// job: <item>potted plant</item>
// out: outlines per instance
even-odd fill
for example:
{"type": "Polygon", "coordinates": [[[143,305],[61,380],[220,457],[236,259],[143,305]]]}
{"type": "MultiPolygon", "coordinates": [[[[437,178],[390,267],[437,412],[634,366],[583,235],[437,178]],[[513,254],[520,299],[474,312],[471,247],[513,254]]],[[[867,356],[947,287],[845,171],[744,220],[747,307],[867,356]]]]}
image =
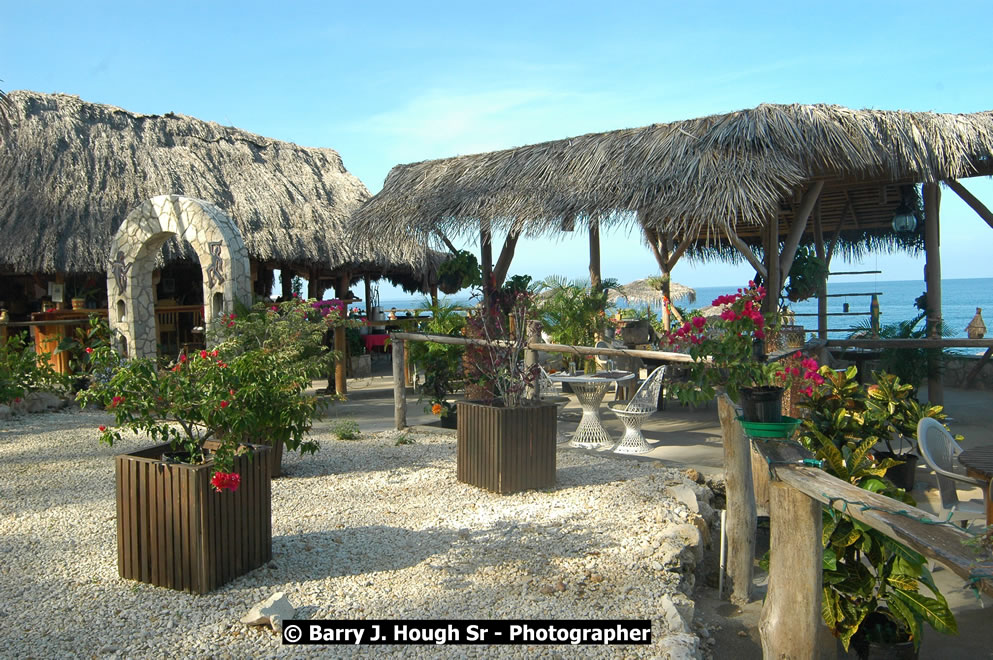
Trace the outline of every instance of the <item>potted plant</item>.
{"type": "Polygon", "coordinates": [[[68,362],[69,372],[72,376],[72,388],[75,393],[89,386],[93,369],[96,364],[91,357],[97,348],[110,345],[110,329],[107,320],[91,313],[87,326],[76,326],[72,333],[61,340],[53,353],[55,356],[66,352],[69,358],[68,362]]]}
{"type": "Polygon", "coordinates": [[[667,337],[667,343],[675,350],[685,349],[694,359],[688,381],[673,383],[673,392],[682,402],[699,403],[711,400],[720,387],[742,406],[744,420],[775,423],[781,420],[783,387],[790,387],[797,379],[806,384],[803,390],[809,394],[813,386],[823,382],[815,360],[796,354],[800,361],[795,367],[765,360],[764,341],[770,328],[778,326],[778,318],[767,318],[760,312],[766,289],[750,281],[748,288],[714,299],[712,305],[724,307],[718,317],[695,316],[667,337]]]}
{"type": "MultiPolygon", "coordinates": [[[[851,646],[864,659],[881,646],[904,646],[914,653],[919,645],[924,621],[942,633],[956,633],[955,620],[944,598],[935,585],[923,556],[831,507],[825,507],[823,516],[824,564],[822,613],[825,622],[847,651],[851,646]]],[[[872,453],[873,448],[888,431],[887,426],[865,404],[867,396],[864,388],[858,384],[854,366],[841,374],[822,366],[820,373],[825,380],[804,403],[811,415],[803,422],[800,438],[801,443],[823,461],[824,469],[834,476],[857,486],[914,505],[913,498],[886,478],[897,462],[872,453]]],[[[875,657],[906,657],[894,655],[881,655],[875,657]]]]}
{"type": "Polygon", "coordinates": [[[448,257],[438,268],[438,286],[445,293],[452,294],[462,289],[475,286],[480,286],[482,282],[480,269],[477,259],[471,252],[464,250],[458,250],[455,254],[448,257]]]}
{"type": "Polygon", "coordinates": [[[527,314],[533,307],[533,297],[528,291],[515,288],[498,294],[495,306],[468,318],[467,334],[488,340],[488,345],[468,347],[466,357],[466,380],[476,384],[478,399],[457,402],[457,477],[459,481],[503,494],[552,486],[555,482],[556,426],[556,404],[529,399],[540,373],[539,365],[524,366],[524,351],[527,344],[527,314]]]}
{"type": "Polygon", "coordinates": [[[312,371],[321,367],[319,356],[302,359],[301,345],[319,344],[323,322],[308,321],[308,308],[296,300],[281,306],[263,307],[219,318],[217,336],[228,337],[212,350],[180,355],[176,362],[164,367],[149,358],[120,361],[109,346],[100,346],[90,355],[98,367],[105,364],[115,370],[109,380],[98,379],[77,397],[84,403],[102,403],[115,417],[115,427],[100,427],[101,440],[109,444],[120,440],[122,430],[143,433],[161,444],[117,457],[118,560],[121,577],[203,594],[271,559],[271,455],[278,444],[304,452],[316,452],[319,444],[304,436],[317,412],[315,398],[304,394],[312,371]],[[238,334],[238,322],[244,322],[246,332],[238,334]]]}
{"type": "MultiPolygon", "coordinates": [[[[424,382],[421,392],[421,400],[427,399],[426,411],[438,416],[442,427],[456,429],[457,409],[454,403],[447,398],[453,391],[455,382],[461,378],[461,367],[465,352],[464,346],[426,342],[409,342],[410,360],[424,373],[424,382]]],[[[436,304],[423,305],[423,309],[431,311],[431,318],[423,324],[422,330],[428,334],[460,336],[466,324],[465,316],[458,312],[455,305],[440,301],[436,304]]]]}

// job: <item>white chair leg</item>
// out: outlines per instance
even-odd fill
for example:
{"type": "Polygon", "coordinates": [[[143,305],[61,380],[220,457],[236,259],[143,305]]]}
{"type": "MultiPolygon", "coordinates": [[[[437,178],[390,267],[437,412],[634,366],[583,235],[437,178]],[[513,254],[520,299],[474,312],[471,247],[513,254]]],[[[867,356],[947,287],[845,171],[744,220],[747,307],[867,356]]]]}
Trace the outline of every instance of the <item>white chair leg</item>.
{"type": "Polygon", "coordinates": [[[641,431],[644,421],[649,415],[618,415],[625,427],[625,431],[618,445],[613,452],[625,454],[636,454],[645,453],[652,450],[651,446],[646,441],[641,431]]]}

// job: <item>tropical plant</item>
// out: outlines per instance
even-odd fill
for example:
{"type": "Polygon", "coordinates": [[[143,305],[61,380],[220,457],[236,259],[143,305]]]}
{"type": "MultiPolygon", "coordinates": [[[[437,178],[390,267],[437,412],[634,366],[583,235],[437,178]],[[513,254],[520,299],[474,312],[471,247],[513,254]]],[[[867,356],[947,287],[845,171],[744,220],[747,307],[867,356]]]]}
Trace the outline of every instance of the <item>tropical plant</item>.
{"type": "Polygon", "coordinates": [[[357,422],[351,419],[340,419],[333,424],[331,428],[331,432],[338,440],[354,440],[359,438],[360,432],[360,428],[357,422]]]}
{"type": "MultiPolygon", "coordinates": [[[[203,463],[209,457],[203,443],[213,440],[217,444],[211,455],[216,489],[238,487],[230,474],[235,453],[245,444],[285,444],[287,449],[310,453],[318,451],[318,443],[306,435],[318,413],[316,398],[306,394],[306,389],[334,355],[324,348],[321,341],[327,327],[338,320],[336,314],[325,317],[305,302],[294,300],[278,305],[260,304],[239,314],[225,315],[208,338],[220,341],[213,350],[181,355],[164,369],[153,359],[132,359],[121,363],[107,383],[97,380],[77,397],[84,403],[101,403],[115,416],[115,428],[101,427],[101,441],[111,445],[121,439],[121,429],[145,433],[185,454],[187,463],[203,463]]],[[[116,365],[118,358],[109,346],[99,346],[90,356],[97,365],[116,365]]]]}
{"type": "Polygon", "coordinates": [[[747,289],[739,289],[736,294],[723,295],[713,300],[712,305],[724,305],[725,309],[716,317],[696,316],[665,337],[666,343],[675,350],[686,350],[694,360],[688,381],[673,384],[673,391],[681,401],[689,403],[702,403],[713,398],[719,386],[733,398],[737,400],[742,389],[761,387],[789,387],[798,377],[807,383],[806,393],[812,392],[811,387],[822,382],[817,363],[810,358],[804,359],[798,354],[800,366],[787,366],[765,361],[764,342],[767,332],[778,325],[778,316],[765,317],[760,310],[766,289],[750,281],[747,289]]]}
{"type": "MultiPolygon", "coordinates": [[[[618,287],[616,280],[611,279],[603,280],[600,286],[594,289],[590,288],[589,283],[582,280],[568,280],[559,276],[551,276],[538,283],[537,287],[539,291],[538,317],[552,342],[576,346],[593,346],[603,331],[607,316],[609,289],[618,287]]],[[[588,362],[593,366],[592,357],[588,362]]]]}
{"type": "MultiPolygon", "coordinates": [[[[465,348],[461,346],[431,342],[409,342],[410,360],[424,372],[424,385],[421,392],[421,400],[427,397],[428,401],[425,411],[445,418],[455,412],[454,404],[445,398],[453,391],[453,382],[460,378],[465,348]]],[[[422,324],[422,330],[428,334],[459,336],[466,324],[465,316],[460,313],[454,303],[440,301],[435,304],[425,303],[422,308],[431,311],[431,318],[422,324]]]]}
{"type": "Polygon", "coordinates": [[[793,302],[799,302],[807,299],[816,294],[819,289],[826,281],[828,274],[828,266],[825,260],[817,257],[814,250],[806,246],[802,246],[797,249],[788,277],[788,281],[784,289],[784,297],[793,302]]]}
{"type": "MultiPolygon", "coordinates": [[[[863,640],[886,642],[911,640],[918,646],[924,621],[940,632],[955,634],[956,623],[946,601],[934,583],[923,556],[834,508],[826,507],[823,514],[824,572],[823,576],[822,613],[825,622],[847,650],[856,635],[863,640]],[[931,595],[920,592],[924,585],[931,595]]],[[[876,460],[872,454],[873,447],[890,432],[886,420],[878,415],[882,410],[867,405],[868,395],[857,382],[857,370],[853,366],[841,374],[823,366],[819,373],[825,380],[802,405],[811,413],[801,426],[800,442],[820,460],[829,474],[867,490],[913,505],[913,498],[885,478],[887,470],[899,464],[891,459],[876,460]]]]}
{"type": "Polygon", "coordinates": [[[465,288],[481,286],[482,282],[479,264],[476,258],[472,253],[465,250],[459,250],[453,255],[448,257],[438,268],[438,285],[444,291],[452,293],[465,288]]]}
{"type": "Polygon", "coordinates": [[[54,370],[51,364],[47,353],[36,354],[28,341],[26,333],[12,334],[6,341],[0,340],[0,402],[5,404],[18,401],[31,391],[45,391],[62,392],[68,388],[68,379],[54,370]]]}
{"type": "Polygon", "coordinates": [[[518,407],[526,404],[526,392],[538,379],[540,368],[537,364],[529,366],[524,365],[524,351],[528,342],[527,322],[534,307],[534,298],[531,293],[519,290],[515,293],[504,293],[501,305],[509,306],[509,313],[505,316],[497,309],[489,309],[490,313],[476,313],[467,319],[466,336],[488,340],[488,344],[484,346],[469,346],[466,351],[465,372],[466,381],[476,386],[476,392],[482,399],[492,402],[499,401],[504,407],[518,407]]]}
{"type": "Polygon", "coordinates": [[[89,384],[89,379],[96,365],[90,357],[97,348],[110,345],[111,332],[107,320],[91,313],[86,326],[78,326],[74,328],[72,333],[63,338],[55,349],[54,354],[69,353],[69,368],[76,378],[74,386],[78,385],[77,389],[81,389],[89,384]]]}
{"type": "MultiPolygon", "coordinates": [[[[883,439],[889,451],[894,454],[890,439],[895,435],[912,440],[917,438],[917,426],[921,419],[931,417],[943,423],[948,417],[943,411],[943,406],[919,402],[915,396],[914,389],[910,384],[902,383],[897,375],[884,372],[873,372],[874,384],[867,386],[865,403],[866,411],[886,425],[890,433],[883,433],[883,439]]],[[[912,441],[911,448],[916,445],[912,441]]]]}

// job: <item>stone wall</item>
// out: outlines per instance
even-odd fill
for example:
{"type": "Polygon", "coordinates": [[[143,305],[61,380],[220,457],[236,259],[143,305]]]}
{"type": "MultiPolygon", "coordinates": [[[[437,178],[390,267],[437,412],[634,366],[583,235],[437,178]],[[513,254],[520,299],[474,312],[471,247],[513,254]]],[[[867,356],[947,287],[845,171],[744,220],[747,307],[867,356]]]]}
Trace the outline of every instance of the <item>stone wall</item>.
{"type": "Polygon", "coordinates": [[[987,361],[980,372],[970,384],[965,383],[967,377],[982,358],[978,355],[955,355],[946,361],[943,380],[945,386],[966,389],[973,389],[987,391],[993,391],[993,359],[987,361]]]}

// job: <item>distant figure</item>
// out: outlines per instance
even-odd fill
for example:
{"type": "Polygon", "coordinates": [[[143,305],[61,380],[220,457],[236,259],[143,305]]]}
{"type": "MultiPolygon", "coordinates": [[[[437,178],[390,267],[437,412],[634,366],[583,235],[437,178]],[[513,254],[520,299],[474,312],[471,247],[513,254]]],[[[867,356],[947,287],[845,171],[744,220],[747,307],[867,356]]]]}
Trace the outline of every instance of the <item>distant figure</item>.
{"type": "Polygon", "coordinates": [[[986,327],[981,315],[981,308],[977,308],[975,315],[966,328],[967,336],[971,339],[982,339],[984,336],[986,331],[986,327]]]}
{"type": "Polygon", "coordinates": [[[388,316],[388,320],[397,320],[396,308],[394,306],[390,311],[388,316]]]}

